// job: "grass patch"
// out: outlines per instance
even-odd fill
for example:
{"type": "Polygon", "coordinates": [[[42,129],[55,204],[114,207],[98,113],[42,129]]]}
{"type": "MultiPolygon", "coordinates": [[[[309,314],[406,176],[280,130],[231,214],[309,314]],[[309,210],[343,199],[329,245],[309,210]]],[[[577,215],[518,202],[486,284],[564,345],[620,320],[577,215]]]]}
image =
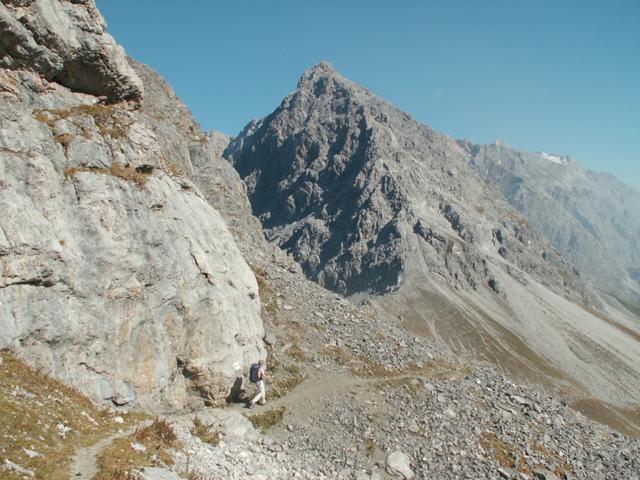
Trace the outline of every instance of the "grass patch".
{"type": "Polygon", "coordinates": [[[293,375],[277,379],[270,387],[267,392],[267,399],[271,400],[284,397],[294,389],[298,385],[304,381],[304,377],[301,375],[293,375]]]}
{"type": "Polygon", "coordinates": [[[64,120],[68,120],[76,126],[84,131],[86,127],[78,122],[74,122],[75,118],[83,115],[92,117],[100,135],[104,137],[110,137],[114,139],[127,137],[132,120],[117,107],[98,104],[84,104],[65,109],[48,109],[36,110],[33,114],[35,119],[46,124],[49,128],[53,130],[57,121],[64,120]]]}
{"type": "Polygon", "coordinates": [[[279,424],[282,420],[285,412],[285,407],[279,407],[279,408],[270,410],[267,412],[260,414],[251,415],[249,418],[250,421],[256,429],[259,429],[262,433],[266,433],[267,430],[275,425],[279,424]]]}
{"type": "MultiPolygon", "coordinates": [[[[517,449],[511,444],[499,438],[492,432],[482,432],[480,445],[490,453],[495,460],[502,466],[508,468],[531,475],[535,468],[547,468],[544,464],[530,466],[523,457],[522,452],[518,453],[517,449]]],[[[545,458],[547,464],[556,464],[554,473],[562,478],[573,471],[572,467],[567,462],[565,458],[546,448],[539,443],[535,442],[532,447],[545,458]]]]}
{"type": "Polygon", "coordinates": [[[140,468],[158,465],[170,465],[174,463],[171,450],[179,448],[176,433],[167,421],[157,418],[152,424],[146,427],[140,428],[130,436],[118,439],[111,443],[101,454],[98,458],[99,472],[93,480],[129,480],[133,471],[140,468]]]}
{"type": "Polygon", "coordinates": [[[513,469],[518,468],[519,471],[523,471],[522,469],[527,467],[521,456],[521,458],[518,465],[516,465],[516,454],[514,446],[500,439],[492,432],[483,432],[481,435],[481,446],[490,453],[497,462],[503,467],[513,469]]]}
{"type": "MultiPolygon", "coordinates": [[[[537,451],[541,454],[547,459],[549,464],[555,464],[555,468],[554,473],[561,478],[565,478],[568,474],[573,472],[573,469],[569,463],[567,462],[566,458],[562,457],[555,452],[547,448],[543,445],[537,442],[533,443],[533,449],[537,451]]],[[[544,468],[546,465],[539,465],[540,468],[544,468]]]]}
{"type": "Polygon", "coordinates": [[[307,359],[305,352],[302,349],[297,343],[294,343],[287,351],[288,355],[292,358],[299,361],[306,361],[307,359]]]}
{"type": "Polygon", "coordinates": [[[73,179],[78,173],[84,172],[88,172],[96,174],[102,174],[109,175],[128,181],[134,182],[139,188],[143,188],[151,174],[152,170],[131,167],[131,166],[114,163],[109,168],[89,167],[74,167],[70,168],[65,171],[65,179],[73,179]]]}
{"type": "Polygon", "coordinates": [[[285,396],[305,379],[300,368],[297,364],[289,362],[289,358],[284,358],[271,347],[267,347],[268,357],[269,360],[268,365],[270,373],[274,381],[267,389],[267,400],[281,398],[285,396]]]}
{"type": "Polygon", "coordinates": [[[193,421],[194,426],[191,431],[193,435],[198,437],[203,443],[207,443],[215,446],[219,445],[221,439],[221,435],[219,431],[212,430],[213,424],[206,424],[203,420],[196,416],[193,421]]]}
{"type": "MultiPolygon", "coordinates": [[[[137,423],[144,417],[140,414],[120,415],[125,423],[117,423],[113,418],[119,415],[97,407],[86,397],[76,390],[25,364],[8,351],[0,351],[0,458],[5,459],[33,472],[36,479],[61,480],[71,478],[69,469],[72,458],[77,448],[88,446],[120,429],[126,428],[137,423]]],[[[8,480],[21,479],[25,476],[16,472],[2,470],[2,478],[8,480]]]]}

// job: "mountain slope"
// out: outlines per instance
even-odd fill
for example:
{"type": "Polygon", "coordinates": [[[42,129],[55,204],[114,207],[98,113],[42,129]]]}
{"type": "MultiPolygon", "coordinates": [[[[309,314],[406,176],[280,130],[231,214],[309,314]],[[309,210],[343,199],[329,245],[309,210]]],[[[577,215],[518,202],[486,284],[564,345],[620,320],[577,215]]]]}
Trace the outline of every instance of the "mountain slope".
{"type": "Polygon", "coordinates": [[[574,160],[547,154],[532,154],[515,150],[502,143],[479,146],[461,140],[460,145],[467,151],[469,164],[485,178],[498,186],[510,203],[530,222],[543,232],[556,248],[560,251],[587,276],[595,281],[598,287],[640,311],[640,193],[608,174],[596,173],[583,168],[574,160]]]}
{"type": "Polygon", "coordinates": [[[309,277],[327,287],[358,300],[374,301],[390,314],[398,315],[418,333],[430,335],[456,351],[490,359],[513,372],[622,403],[639,401],[640,391],[637,386],[640,352],[634,327],[622,313],[610,311],[609,323],[587,309],[604,307],[599,298],[541,234],[515,211],[496,188],[486,182],[466,162],[467,152],[460,144],[432,130],[335,72],[328,64],[322,63],[305,72],[295,89],[269,117],[250,123],[224,152],[247,184],[254,212],[265,228],[267,236],[292,254],[309,277]]]}

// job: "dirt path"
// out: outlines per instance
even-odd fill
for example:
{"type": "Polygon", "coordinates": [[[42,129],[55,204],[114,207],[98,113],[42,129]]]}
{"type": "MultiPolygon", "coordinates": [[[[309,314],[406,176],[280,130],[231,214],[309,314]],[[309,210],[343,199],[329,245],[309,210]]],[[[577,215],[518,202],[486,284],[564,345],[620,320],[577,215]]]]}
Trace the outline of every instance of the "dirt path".
{"type": "Polygon", "coordinates": [[[97,459],[100,453],[116,439],[128,436],[134,433],[138,427],[146,427],[152,423],[148,420],[137,424],[124,431],[117,432],[107,437],[88,447],[80,448],[75,454],[70,469],[70,477],[75,479],[84,480],[91,480],[97,475],[98,471],[97,459]]]}
{"type": "Polygon", "coordinates": [[[456,372],[448,368],[433,368],[430,372],[410,373],[400,372],[384,376],[363,378],[348,372],[330,372],[320,373],[311,369],[307,370],[305,380],[284,396],[268,402],[266,406],[256,406],[252,409],[245,409],[239,404],[233,407],[241,411],[246,416],[265,412],[274,408],[285,407],[287,416],[304,418],[308,416],[309,408],[319,407],[331,397],[342,396],[357,397],[362,394],[369,394],[373,384],[380,382],[398,381],[414,379],[425,379],[445,374],[452,374],[456,372]]]}

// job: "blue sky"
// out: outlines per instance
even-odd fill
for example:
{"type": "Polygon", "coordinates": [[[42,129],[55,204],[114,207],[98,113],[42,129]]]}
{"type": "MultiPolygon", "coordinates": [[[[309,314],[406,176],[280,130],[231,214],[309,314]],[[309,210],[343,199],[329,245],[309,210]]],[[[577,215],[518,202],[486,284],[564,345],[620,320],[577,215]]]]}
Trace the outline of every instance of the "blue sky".
{"type": "Polygon", "coordinates": [[[131,56],[153,67],[168,80],[205,129],[216,129],[235,136],[250,119],[267,115],[293,90],[303,70],[324,59],[332,63],[341,73],[411,114],[418,120],[456,138],[464,137],[481,144],[500,138],[516,148],[570,155],[590,169],[609,172],[640,189],[640,0],[589,1],[559,0],[457,0],[441,1],[325,0],[318,2],[300,0],[236,1],[96,0],[111,31],[131,56]]]}

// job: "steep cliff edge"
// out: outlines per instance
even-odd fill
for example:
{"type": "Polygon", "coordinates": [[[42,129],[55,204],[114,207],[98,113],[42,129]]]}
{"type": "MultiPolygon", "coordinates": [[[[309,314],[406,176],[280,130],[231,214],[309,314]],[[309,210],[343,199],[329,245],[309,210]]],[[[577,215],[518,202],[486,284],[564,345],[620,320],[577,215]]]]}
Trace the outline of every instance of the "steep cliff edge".
{"type": "Polygon", "coordinates": [[[238,372],[264,353],[257,283],[219,213],[209,204],[189,177],[193,152],[206,149],[207,139],[168,86],[144,65],[129,64],[123,52],[104,31],[104,25],[92,2],[5,2],[0,13],[3,28],[13,27],[32,50],[47,59],[59,58],[60,70],[43,70],[28,49],[17,48],[18,53],[4,51],[0,83],[0,347],[13,347],[18,353],[99,400],[169,409],[223,401],[238,372]],[[90,91],[76,81],[71,73],[93,85],[90,91]],[[54,19],[68,25],[62,33],[54,19]],[[132,98],[135,102],[112,103],[132,98]]]}

